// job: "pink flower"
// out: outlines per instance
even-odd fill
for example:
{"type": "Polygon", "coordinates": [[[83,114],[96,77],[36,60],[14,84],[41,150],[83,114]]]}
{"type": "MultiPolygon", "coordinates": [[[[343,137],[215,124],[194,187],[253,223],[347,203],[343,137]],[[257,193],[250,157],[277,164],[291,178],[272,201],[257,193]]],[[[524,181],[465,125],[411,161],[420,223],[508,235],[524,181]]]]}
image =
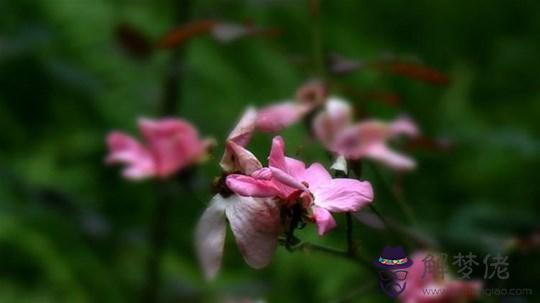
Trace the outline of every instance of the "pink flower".
{"type": "Polygon", "coordinates": [[[408,270],[407,278],[406,280],[407,284],[405,289],[399,297],[400,301],[404,303],[447,303],[472,301],[479,296],[482,287],[482,283],[477,281],[462,281],[453,279],[446,274],[444,279],[440,280],[436,280],[433,276],[428,273],[424,274],[424,264],[423,260],[429,254],[426,252],[417,252],[412,256],[413,264],[408,270]]]}
{"type": "Polygon", "coordinates": [[[280,212],[276,203],[270,199],[258,199],[250,197],[244,197],[233,195],[226,198],[217,193],[213,198],[199,221],[196,230],[196,243],[197,253],[205,275],[209,279],[214,278],[221,266],[226,232],[226,223],[228,222],[234,235],[237,245],[247,264],[256,269],[263,268],[269,264],[278,244],[278,236],[280,232],[280,212]]]}
{"type": "Polygon", "coordinates": [[[276,132],[286,128],[302,119],[306,115],[322,104],[326,101],[326,91],[325,86],[318,82],[311,82],[300,87],[296,93],[295,100],[287,101],[271,105],[260,109],[257,115],[256,124],[256,129],[263,132],[276,132]]]}
{"type": "Polygon", "coordinates": [[[285,147],[282,137],[274,137],[269,159],[269,168],[263,168],[250,175],[242,175],[234,174],[227,177],[226,184],[232,191],[242,196],[261,197],[277,197],[286,202],[300,198],[303,202],[304,207],[312,213],[312,218],[318,226],[318,232],[321,236],[332,229],[336,224],[330,212],[356,212],[373,200],[373,191],[370,183],[366,181],[359,181],[354,179],[340,178],[333,179],[322,165],[315,163],[307,168],[303,162],[292,158],[286,157],[284,151],[285,147]]]}
{"type": "Polygon", "coordinates": [[[399,118],[390,123],[373,120],[365,121],[343,129],[336,137],[332,145],[332,150],[348,159],[353,159],[368,158],[386,165],[397,170],[409,170],[415,168],[416,165],[413,159],[394,151],[388,147],[387,142],[392,139],[400,135],[406,135],[412,137],[418,136],[419,132],[415,124],[410,120],[406,118],[399,118]]]}
{"type": "Polygon", "coordinates": [[[313,123],[313,131],[315,135],[327,149],[347,159],[354,160],[365,158],[371,159],[386,165],[397,170],[409,170],[415,168],[416,165],[413,159],[394,151],[388,147],[387,142],[400,135],[405,135],[411,137],[415,137],[419,135],[419,131],[416,125],[410,119],[402,117],[388,123],[375,120],[370,120],[354,124],[352,124],[352,110],[346,101],[332,97],[327,103],[324,111],[318,114],[313,123]]]}
{"type": "Polygon", "coordinates": [[[122,173],[126,178],[136,180],[151,177],[165,178],[201,160],[206,156],[211,140],[201,140],[196,129],[189,123],[181,119],[165,118],[160,120],[140,119],[138,123],[145,142],[142,144],[130,136],[118,131],[111,132],[107,137],[107,144],[109,148],[109,154],[106,159],[106,163],[110,164],[117,163],[122,163],[126,165],[122,173]]]}

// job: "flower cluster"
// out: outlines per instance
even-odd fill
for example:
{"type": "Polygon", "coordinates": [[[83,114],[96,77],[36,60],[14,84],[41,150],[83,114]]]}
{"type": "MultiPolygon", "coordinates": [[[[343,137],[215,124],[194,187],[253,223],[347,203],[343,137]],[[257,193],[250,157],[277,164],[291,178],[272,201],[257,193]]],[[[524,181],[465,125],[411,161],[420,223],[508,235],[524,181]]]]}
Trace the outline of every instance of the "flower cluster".
{"type": "MultiPolygon", "coordinates": [[[[291,234],[298,226],[311,223],[315,224],[319,235],[324,235],[337,226],[332,213],[356,213],[374,200],[372,183],[347,177],[333,177],[321,163],[306,165],[303,161],[286,156],[285,140],[278,135],[273,138],[266,167],[247,147],[255,132],[277,132],[303,119],[309,124],[313,134],[329,152],[338,159],[333,167],[345,171],[347,160],[372,159],[398,170],[415,168],[413,160],[390,149],[387,144],[389,140],[401,134],[415,137],[419,133],[414,123],[406,118],[399,118],[389,123],[371,120],[354,123],[351,107],[345,100],[328,96],[325,86],[318,82],[311,82],[299,89],[293,100],[281,102],[258,109],[249,107],[226,139],[224,153],[219,164],[223,173],[218,182],[218,189],[199,221],[196,230],[196,249],[205,274],[209,278],[215,277],[220,267],[224,248],[227,223],[230,227],[238,247],[247,264],[254,268],[261,268],[269,264],[278,245],[280,236],[284,235],[291,241],[291,234]]],[[[139,179],[153,177],[161,179],[169,177],[205,159],[212,140],[202,140],[193,126],[184,120],[167,118],[159,120],[140,119],[139,126],[145,143],[140,143],[131,137],[120,132],[113,132],[106,138],[110,151],[106,163],[122,163],[126,165],[123,174],[128,179],[139,179]]]]}
{"type": "Polygon", "coordinates": [[[273,139],[267,167],[263,167],[260,161],[246,147],[257,125],[258,115],[254,109],[248,109],[228,137],[225,152],[220,164],[225,173],[224,180],[226,190],[215,195],[199,222],[196,233],[198,254],[207,277],[213,277],[221,265],[227,220],[230,225],[240,251],[249,265],[255,268],[260,268],[268,265],[278,244],[278,237],[283,231],[283,222],[291,218],[282,218],[285,209],[300,205],[302,220],[316,223],[321,235],[332,229],[336,224],[330,212],[356,212],[373,200],[373,191],[369,182],[343,178],[332,178],[326,169],[318,162],[307,167],[302,161],[285,156],[285,145],[283,139],[278,136],[273,139]]]}

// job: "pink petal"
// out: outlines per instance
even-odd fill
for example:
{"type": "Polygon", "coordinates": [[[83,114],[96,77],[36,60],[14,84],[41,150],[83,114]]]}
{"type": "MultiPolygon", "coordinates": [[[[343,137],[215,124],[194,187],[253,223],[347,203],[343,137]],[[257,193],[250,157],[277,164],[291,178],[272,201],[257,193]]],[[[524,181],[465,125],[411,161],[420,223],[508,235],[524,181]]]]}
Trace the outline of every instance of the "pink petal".
{"type": "Polygon", "coordinates": [[[367,150],[371,145],[383,143],[389,138],[390,132],[387,124],[376,121],[369,121],[365,122],[362,122],[346,128],[338,134],[332,146],[332,151],[333,151],[344,156],[348,159],[358,159],[364,156],[367,150]]]}
{"type": "Polygon", "coordinates": [[[220,162],[221,168],[226,172],[239,172],[244,173],[249,175],[258,169],[262,168],[262,166],[258,159],[249,151],[243,147],[237,144],[233,141],[229,141],[226,147],[226,151],[223,156],[220,162]]]}
{"type": "Polygon", "coordinates": [[[106,140],[109,148],[109,154],[106,159],[106,163],[112,164],[113,163],[122,163],[126,164],[123,174],[126,178],[133,179],[140,179],[152,176],[155,174],[155,165],[151,153],[143,146],[133,138],[120,132],[113,132],[108,135],[106,140]]]}
{"type": "Polygon", "coordinates": [[[247,264],[254,268],[258,269],[266,266],[270,263],[278,244],[278,236],[280,233],[280,212],[278,207],[272,200],[266,199],[257,199],[245,197],[230,196],[226,210],[226,215],[236,240],[237,245],[247,264]]]}
{"type": "Polygon", "coordinates": [[[389,126],[393,135],[402,135],[400,134],[406,135],[412,137],[416,137],[420,135],[420,132],[416,124],[410,118],[404,117],[400,117],[391,122],[389,126]]]}
{"type": "Polygon", "coordinates": [[[272,197],[277,196],[278,192],[272,182],[268,180],[263,180],[254,178],[250,176],[241,175],[237,174],[233,174],[226,177],[226,184],[229,189],[239,195],[249,197],[272,197]]]}
{"type": "Polygon", "coordinates": [[[313,122],[313,131],[318,140],[326,147],[330,149],[335,138],[343,129],[352,123],[352,109],[346,101],[336,98],[331,98],[326,102],[325,110],[319,113],[315,118],[313,122]]]}
{"type": "Polygon", "coordinates": [[[371,184],[366,181],[361,181],[353,179],[337,178],[319,187],[310,189],[314,196],[314,204],[333,212],[356,212],[373,200],[373,190],[371,184]]]}
{"type": "Polygon", "coordinates": [[[386,165],[391,168],[404,171],[407,170],[411,170],[415,168],[416,164],[414,160],[406,156],[389,149],[386,145],[382,144],[374,144],[367,149],[365,156],[386,165]]]}
{"type": "Polygon", "coordinates": [[[257,129],[263,132],[277,132],[300,120],[309,109],[305,106],[291,102],[279,103],[281,104],[272,105],[262,109],[258,113],[256,123],[256,129],[257,129]]]}
{"type": "Polygon", "coordinates": [[[239,122],[238,123],[228,136],[227,141],[232,141],[237,144],[241,146],[246,146],[250,140],[255,129],[255,125],[257,117],[257,113],[253,107],[249,107],[243,114],[239,122]]]}
{"type": "Polygon", "coordinates": [[[139,124],[140,130],[147,142],[156,162],[157,174],[162,177],[166,177],[195,162],[205,154],[206,143],[200,139],[198,133],[192,125],[185,121],[178,119],[166,118],[159,120],[140,119],[139,124]]]}
{"type": "Polygon", "coordinates": [[[318,234],[322,236],[332,229],[336,226],[336,223],[334,219],[329,211],[323,208],[319,207],[314,207],[313,209],[313,213],[315,221],[317,225],[318,234]]]}
{"type": "Polygon", "coordinates": [[[271,167],[272,175],[276,180],[285,185],[298,190],[307,190],[306,186],[289,174],[288,174],[280,169],[271,167]]]}
{"type": "Polygon", "coordinates": [[[287,157],[285,157],[286,169],[285,171],[292,176],[296,178],[300,178],[300,177],[304,176],[306,170],[305,163],[299,160],[293,158],[287,157]]]}
{"type": "Polygon", "coordinates": [[[329,173],[321,164],[317,163],[313,163],[303,174],[302,180],[308,183],[310,189],[312,189],[326,185],[330,183],[332,179],[331,175],[329,173]]]}
{"type": "Polygon", "coordinates": [[[212,198],[208,208],[204,212],[197,225],[195,235],[197,255],[201,264],[204,274],[207,279],[211,279],[215,277],[221,266],[226,232],[226,223],[225,210],[226,206],[229,201],[218,194],[212,198]]]}
{"type": "Polygon", "coordinates": [[[278,168],[282,170],[287,171],[288,166],[285,160],[285,144],[283,138],[279,136],[273,137],[271,149],[268,161],[269,161],[269,166],[272,167],[278,168]]]}
{"type": "Polygon", "coordinates": [[[271,180],[272,176],[272,172],[270,168],[262,168],[252,173],[251,175],[253,178],[265,180],[271,180]]]}

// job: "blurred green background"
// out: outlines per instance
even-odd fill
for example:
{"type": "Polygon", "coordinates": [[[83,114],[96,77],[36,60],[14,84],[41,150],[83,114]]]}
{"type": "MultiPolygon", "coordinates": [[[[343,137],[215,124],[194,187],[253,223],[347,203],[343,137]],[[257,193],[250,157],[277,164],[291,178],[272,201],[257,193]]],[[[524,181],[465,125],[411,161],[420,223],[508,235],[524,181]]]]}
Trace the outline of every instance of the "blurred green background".
{"type": "MultiPolygon", "coordinates": [[[[314,76],[313,35],[319,21],[320,37],[325,54],[337,54],[366,63],[393,57],[424,64],[444,73],[450,80],[447,85],[436,85],[366,67],[344,76],[330,75],[331,93],[348,98],[364,115],[388,120],[403,112],[414,118],[427,138],[443,138],[452,144],[450,149],[414,148],[405,149],[418,160],[418,170],[401,176],[382,168],[378,177],[368,165],[363,176],[374,184],[377,209],[390,219],[405,225],[407,220],[383,184],[401,184],[401,193],[414,212],[417,222],[411,233],[437,243],[441,252],[473,252],[482,255],[501,251],[510,256],[510,280],[484,282],[491,287],[535,288],[540,272],[538,245],[527,239],[539,229],[540,111],[540,2],[531,0],[351,1],[322,1],[320,21],[310,15],[309,2],[276,0],[214,1],[191,0],[189,11],[173,0],[104,1],[66,0],[38,1],[0,1],[0,302],[133,302],[141,300],[148,254],[147,233],[159,194],[155,182],[127,182],[121,178],[119,168],[102,165],[106,150],[103,137],[113,128],[136,134],[136,118],[161,116],[164,80],[171,67],[171,50],[157,51],[147,58],[137,58],[129,54],[118,35],[119,26],[128,24],[155,41],[175,26],[192,20],[211,19],[279,28],[279,35],[250,37],[224,44],[202,34],[180,46],[177,113],[197,126],[203,136],[214,136],[219,143],[212,157],[195,174],[188,187],[172,186],[176,196],[168,240],[163,257],[163,278],[160,295],[163,302],[237,302],[241,299],[261,299],[272,302],[386,302],[372,274],[345,261],[316,253],[288,252],[281,247],[270,267],[256,272],[243,263],[229,232],[223,268],[217,280],[208,284],[202,277],[193,250],[193,229],[210,196],[212,179],[220,174],[218,164],[226,135],[248,104],[261,105],[292,97],[296,88],[314,76]],[[399,97],[399,106],[379,102],[381,91],[399,97]]],[[[310,141],[301,122],[283,133],[290,154],[299,153],[304,160],[330,164],[320,144],[310,141]]],[[[384,245],[397,244],[387,233],[356,224],[355,236],[366,259],[374,258],[384,245]]],[[[298,234],[303,239],[343,248],[343,217],[338,218],[338,229],[321,239],[310,226],[298,234]]],[[[267,156],[271,135],[257,134],[249,146],[262,160],[267,156]]],[[[513,299],[517,302],[538,302],[537,295],[513,299]]],[[[409,253],[422,247],[413,241],[406,246],[409,253]]],[[[503,298],[491,297],[481,301],[498,302],[503,298]]],[[[479,268],[474,275],[481,278],[484,272],[479,268]]]]}

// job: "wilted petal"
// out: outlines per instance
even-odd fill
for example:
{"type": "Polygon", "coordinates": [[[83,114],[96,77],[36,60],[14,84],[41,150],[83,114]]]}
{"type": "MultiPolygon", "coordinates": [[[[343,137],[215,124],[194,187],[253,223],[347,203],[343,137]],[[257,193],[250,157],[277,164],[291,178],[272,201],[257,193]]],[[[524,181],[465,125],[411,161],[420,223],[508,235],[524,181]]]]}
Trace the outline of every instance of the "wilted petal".
{"type": "Polygon", "coordinates": [[[212,198],[208,208],[205,211],[197,224],[195,237],[197,254],[206,278],[209,279],[214,278],[221,266],[226,230],[226,222],[225,211],[228,201],[219,194],[212,198]]]}
{"type": "Polygon", "coordinates": [[[135,179],[139,179],[155,175],[155,168],[153,159],[151,153],[143,146],[133,138],[120,132],[113,132],[108,135],[106,140],[109,150],[109,154],[106,159],[106,163],[112,164],[113,163],[121,163],[126,164],[123,174],[126,178],[135,179]]]}
{"type": "Polygon", "coordinates": [[[309,109],[307,106],[291,102],[286,102],[262,108],[258,113],[256,123],[256,129],[257,129],[263,132],[276,132],[283,129],[300,120],[309,109]]]}
{"type": "Polygon", "coordinates": [[[322,236],[323,235],[332,229],[336,226],[336,223],[334,219],[329,211],[323,208],[315,206],[313,209],[313,214],[315,221],[317,225],[318,234],[322,236]]]}
{"type": "Polygon", "coordinates": [[[247,197],[272,197],[277,196],[278,192],[271,181],[267,180],[257,179],[250,176],[241,175],[237,174],[233,174],[226,177],[226,184],[229,189],[239,195],[247,197]]]}
{"type": "Polygon", "coordinates": [[[382,144],[374,144],[367,149],[365,156],[386,165],[391,168],[398,170],[410,170],[415,168],[416,164],[414,160],[406,156],[389,149],[386,145],[382,144]]]}
{"type": "Polygon", "coordinates": [[[279,209],[273,201],[268,199],[256,199],[249,197],[230,196],[226,210],[226,215],[240,251],[244,258],[247,264],[254,268],[261,268],[267,266],[270,262],[278,244],[278,236],[280,232],[280,214],[279,209]]]}
{"type": "Polygon", "coordinates": [[[356,212],[369,203],[373,201],[373,190],[371,184],[366,181],[361,181],[353,179],[337,178],[317,188],[310,189],[315,197],[314,204],[333,212],[356,212]]]}
{"type": "Polygon", "coordinates": [[[150,150],[154,157],[156,165],[157,174],[162,177],[168,176],[200,159],[206,152],[206,143],[200,139],[198,133],[194,127],[187,122],[179,119],[166,118],[160,120],[140,119],[139,124],[140,130],[147,142],[150,150]]]}
{"type": "Polygon", "coordinates": [[[258,169],[262,168],[262,166],[258,159],[248,150],[232,141],[229,141],[226,146],[226,150],[220,163],[221,168],[226,172],[239,172],[244,173],[249,175],[258,169]]]}

